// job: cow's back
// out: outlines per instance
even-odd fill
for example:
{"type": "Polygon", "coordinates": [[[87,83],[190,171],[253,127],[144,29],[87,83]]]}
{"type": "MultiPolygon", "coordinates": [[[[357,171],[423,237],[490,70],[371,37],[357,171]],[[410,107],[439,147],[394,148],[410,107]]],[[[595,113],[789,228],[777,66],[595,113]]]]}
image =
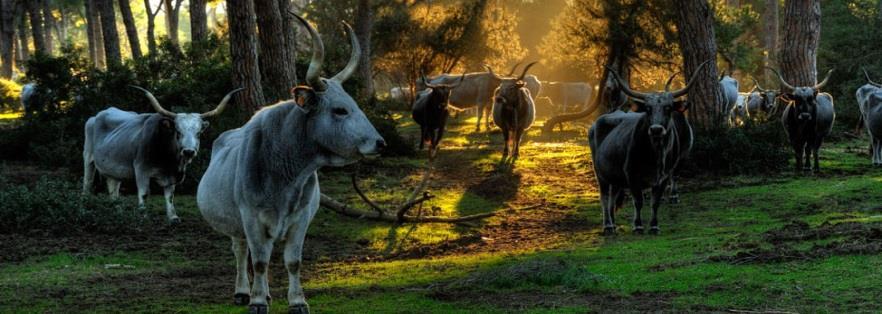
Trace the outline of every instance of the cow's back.
{"type": "Polygon", "coordinates": [[[134,178],[134,161],[140,145],[144,123],[155,114],[139,114],[111,107],[100,112],[88,120],[86,125],[87,147],[92,153],[96,167],[101,174],[118,179],[129,179],[134,178]]]}
{"type": "Polygon", "coordinates": [[[645,113],[625,113],[621,111],[615,111],[612,113],[606,114],[597,120],[589,132],[591,152],[596,174],[599,180],[605,183],[625,187],[630,186],[628,181],[631,174],[626,173],[627,161],[632,148],[636,146],[634,142],[636,130],[645,113]]]}
{"type": "Polygon", "coordinates": [[[726,109],[730,111],[736,103],[738,98],[738,83],[733,77],[726,76],[720,80],[721,90],[724,100],[726,104],[726,109]]]}
{"type": "MultiPolygon", "coordinates": [[[[490,77],[490,73],[467,73],[461,84],[452,90],[449,97],[449,103],[457,107],[470,107],[478,105],[482,101],[489,103],[492,97],[492,94],[498,86],[498,82],[490,77]]],[[[441,75],[430,81],[433,84],[455,84],[460,79],[460,75],[441,75]]]]}

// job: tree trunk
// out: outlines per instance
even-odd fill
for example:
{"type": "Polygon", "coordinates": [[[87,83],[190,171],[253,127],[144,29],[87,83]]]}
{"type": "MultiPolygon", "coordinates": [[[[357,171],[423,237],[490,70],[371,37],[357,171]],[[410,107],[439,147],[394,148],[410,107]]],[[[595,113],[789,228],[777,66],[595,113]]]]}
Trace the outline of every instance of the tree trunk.
{"type": "Polygon", "coordinates": [[[264,98],[262,93],[261,78],[258,59],[256,32],[255,10],[253,0],[227,0],[228,23],[229,25],[231,56],[233,68],[233,86],[246,88],[241,92],[236,94],[235,99],[237,104],[247,113],[254,112],[264,104],[264,98]]]}
{"type": "Polygon", "coordinates": [[[150,0],[144,0],[145,10],[147,17],[147,23],[148,27],[147,32],[148,50],[151,55],[155,55],[157,51],[157,47],[155,37],[155,19],[159,12],[162,7],[161,3],[155,10],[151,8],[150,0]]]}
{"type": "Polygon", "coordinates": [[[14,57],[13,50],[15,39],[14,11],[15,7],[14,0],[0,0],[0,62],[2,62],[2,66],[0,66],[0,77],[10,79],[12,75],[14,62],[14,57]]]}
{"type": "Polygon", "coordinates": [[[190,12],[191,38],[191,42],[199,42],[207,39],[208,32],[207,27],[206,4],[206,0],[190,0],[190,4],[189,8],[190,12]]]}
{"type": "Polygon", "coordinates": [[[782,42],[779,60],[782,76],[786,81],[795,86],[813,86],[817,79],[816,58],[821,29],[821,17],[820,0],[787,0],[785,6],[782,34],[787,36],[782,42]]]}
{"type": "MultiPolygon", "coordinates": [[[[779,8],[779,0],[766,0],[766,5],[764,17],[763,19],[765,23],[764,28],[764,44],[766,52],[764,56],[764,64],[768,67],[775,67],[773,57],[777,56],[778,50],[779,8]]],[[[775,78],[767,71],[766,81],[770,81],[775,78]]]]}
{"type": "Polygon", "coordinates": [[[373,77],[371,45],[371,34],[373,27],[374,20],[373,13],[373,9],[370,0],[359,0],[355,20],[355,31],[359,41],[362,51],[359,66],[357,70],[359,81],[362,85],[361,98],[367,100],[368,105],[373,105],[375,101],[375,93],[373,81],[373,77]]]}
{"type": "Polygon", "coordinates": [[[293,85],[296,85],[298,80],[296,71],[297,41],[297,35],[298,23],[295,19],[289,12],[293,11],[290,0],[278,0],[279,4],[279,9],[283,22],[283,32],[285,35],[285,42],[286,46],[285,51],[287,55],[286,58],[288,61],[288,67],[287,71],[290,78],[292,79],[293,85]]]}
{"type": "Polygon", "coordinates": [[[294,61],[288,59],[287,48],[285,41],[286,37],[283,30],[283,22],[277,0],[254,0],[260,45],[260,66],[263,80],[270,91],[266,96],[268,103],[288,98],[288,92],[295,82],[287,71],[289,62],[294,61]]]}
{"type": "Polygon", "coordinates": [[[52,33],[56,28],[56,22],[52,12],[50,4],[50,0],[41,0],[42,8],[42,14],[44,22],[44,33],[47,51],[48,54],[52,54],[55,50],[56,45],[54,39],[53,41],[52,33]]]}
{"type": "Polygon", "coordinates": [[[18,20],[17,24],[18,30],[17,34],[19,42],[18,49],[18,58],[21,62],[18,63],[19,70],[24,70],[24,66],[29,59],[29,44],[27,28],[27,20],[25,16],[25,11],[24,4],[19,3],[15,11],[16,12],[15,16],[19,19],[18,20]]]}
{"type": "Polygon", "coordinates": [[[183,0],[162,0],[165,6],[166,14],[166,24],[167,34],[170,42],[176,49],[180,49],[180,45],[178,37],[179,23],[179,12],[181,4],[183,0]]]}
{"type": "Polygon", "coordinates": [[[103,42],[104,50],[107,66],[117,66],[122,64],[122,60],[120,48],[120,41],[118,32],[116,26],[116,19],[114,8],[114,4],[112,0],[96,0],[95,2],[97,11],[100,15],[101,27],[103,38],[103,42]]]}
{"type": "Polygon", "coordinates": [[[713,23],[714,19],[712,10],[706,0],[687,0],[679,3],[676,7],[678,33],[681,51],[684,58],[683,74],[686,80],[690,79],[701,64],[710,60],[709,64],[705,65],[688,94],[688,100],[691,104],[690,119],[701,129],[707,129],[724,125],[724,113],[720,88],[717,78],[716,56],[717,52],[713,23]]]}
{"type": "Polygon", "coordinates": [[[41,9],[41,1],[33,0],[25,1],[25,5],[28,12],[35,50],[35,54],[47,54],[48,52],[43,25],[43,21],[41,9]]]}
{"type": "Polygon", "coordinates": [[[97,68],[102,69],[106,67],[106,60],[103,46],[104,42],[101,25],[100,15],[98,11],[97,1],[103,1],[101,0],[85,0],[87,25],[87,32],[90,48],[90,56],[94,66],[97,68]]]}
{"type": "Polygon", "coordinates": [[[130,5],[129,0],[119,0],[119,4],[120,12],[124,22],[127,36],[131,51],[132,57],[139,60],[142,56],[142,53],[140,43],[139,36],[130,5]]]}

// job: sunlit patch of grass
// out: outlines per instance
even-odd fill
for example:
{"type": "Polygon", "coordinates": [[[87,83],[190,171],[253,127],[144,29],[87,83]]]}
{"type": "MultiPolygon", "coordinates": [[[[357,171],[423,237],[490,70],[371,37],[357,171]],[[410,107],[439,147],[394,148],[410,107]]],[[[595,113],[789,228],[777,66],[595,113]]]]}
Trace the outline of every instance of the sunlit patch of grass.
{"type": "Polygon", "coordinates": [[[23,112],[6,112],[4,113],[0,113],[0,120],[12,120],[21,118],[23,116],[23,112]]]}

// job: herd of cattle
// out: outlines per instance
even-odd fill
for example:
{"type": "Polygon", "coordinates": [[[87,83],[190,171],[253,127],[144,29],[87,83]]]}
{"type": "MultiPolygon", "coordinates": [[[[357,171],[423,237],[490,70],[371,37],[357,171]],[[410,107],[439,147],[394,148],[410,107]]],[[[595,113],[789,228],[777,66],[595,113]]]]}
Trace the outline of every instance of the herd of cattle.
{"type": "MultiPolygon", "coordinates": [[[[317,170],[325,166],[342,166],[377,156],[386,143],[341,84],[355,72],[362,51],[352,29],[344,23],[351,40],[352,52],[347,66],[330,79],[320,77],[324,59],[324,44],[312,25],[296,16],[309,33],[313,50],[304,85],[292,88],[293,99],[262,108],[242,127],[224,132],[214,141],[209,166],[198,185],[197,204],[204,218],[214,229],[231,238],[236,264],[234,304],[248,305],[251,313],[268,313],[269,295],[267,271],[274,243],[283,241],[284,259],[289,275],[288,305],[290,313],[309,313],[300,282],[300,264],[305,233],[319,206],[320,194],[317,170]],[[253,270],[253,282],[249,282],[249,270],[253,270]]],[[[668,187],[672,204],[679,200],[673,173],[692,147],[694,136],[686,114],[690,104],[681,98],[689,93],[708,61],[700,65],[682,89],[670,91],[673,74],[660,92],[636,92],[614,69],[602,87],[612,112],[601,115],[589,129],[589,144],[601,197],[604,234],[616,233],[615,212],[623,206],[628,191],[635,205],[634,232],[643,233],[641,214],[645,190],[651,190],[650,233],[659,233],[657,212],[668,187]],[[620,109],[631,103],[629,113],[620,109]]],[[[137,114],[112,107],[100,112],[85,123],[83,194],[91,191],[96,172],[106,179],[109,195],[118,197],[121,180],[135,180],[139,205],[144,206],[152,178],[164,189],[166,212],[170,224],[179,222],[173,203],[174,187],[183,180],[186,168],[199,151],[201,133],[208,125],[207,119],[222,112],[237,89],[227,94],[215,109],[205,113],[176,113],[165,109],[149,91],[132,85],[145,94],[156,113],[137,114]]],[[[487,71],[455,75],[445,74],[419,79],[411,116],[421,126],[420,149],[428,142],[431,159],[435,156],[451,110],[476,106],[480,131],[482,119],[489,131],[489,111],[504,137],[503,159],[517,160],[521,139],[536,117],[534,97],[547,97],[564,106],[586,106],[593,90],[587,83],[542,82],[528,73],[534,61],[514,77],[517,65],[506,75],[499,76],[487,65],[487,71]]],[[[812,86],[793,86],[772,68],[785,91],[763,89],[757,82],[749,93],[739,93],[738,81],[729,75],[720,76],[719,83],[730,126],[742,125],[757,115],[771,117],[779,111],[795,155],[797,171],[819,171],[818,152],[825,137],[830,134],[835,116],[831,95],[820,92],[831,76],[812,86]]],[[[861,115],[871,139],[873,165],[882,165],[882,84],[873,82],[865,71],[868,83],[856,91],[861,115]]],[[[39,105],[37,88],[30,83],[23,88],[22,101],[26,109],[39,105]]],[[[400,89],[392,91],[393,97],[407,94],[400,89]]]]}

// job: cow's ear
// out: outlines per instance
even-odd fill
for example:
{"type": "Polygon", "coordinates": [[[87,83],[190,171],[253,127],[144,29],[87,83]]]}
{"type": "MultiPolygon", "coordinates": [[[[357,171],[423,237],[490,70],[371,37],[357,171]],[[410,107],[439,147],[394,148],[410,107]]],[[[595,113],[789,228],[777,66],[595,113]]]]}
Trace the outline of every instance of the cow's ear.
{"type": "Polygon", "coordinates": [[[297,86],[291,90],[292,96],[296,104],[307,111],[311,111],[315,107],[317,99],[315,91],[311,88],[307,86],[297,86]]]}
{"type": "Polygon", "coordinates": [[[631,104],[630,108],[631,112],[646,112],[647,110],[646,106],[644,101],[636,98],[631,98],[631,104]]]}
{"type": "Polygon", "coordinates": [[[164,130],[173,130],[174,128],[174,121],[168,118],[162,118],[160,124],[164,130]]]}
{"type": "Polygon", "coordinates": [[[203,131],[209,128],[210,124],[208,121],[203,121],[202,124],[202,129],[203,131]]]}
{"type": "Polygon", "coordinates": [[[674,110],[675,110],[682,113],[686,112],[689,108],[690,104],[688,101],[675,101],[673,105],[674,110]]]}

